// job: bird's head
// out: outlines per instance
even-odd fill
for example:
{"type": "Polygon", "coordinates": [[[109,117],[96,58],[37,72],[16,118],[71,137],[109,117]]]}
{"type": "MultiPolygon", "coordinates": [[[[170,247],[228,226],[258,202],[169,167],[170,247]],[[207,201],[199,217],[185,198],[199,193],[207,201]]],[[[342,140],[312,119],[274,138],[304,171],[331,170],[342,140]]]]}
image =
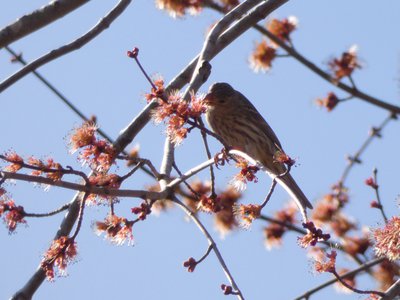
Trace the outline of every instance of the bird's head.
{"type": "Polygon", "coordinates": [[[231,98],[235,95],[235,91],[232,87],[232,86],[227,83],[213,83],[215,84],[211,85],[207,94],[204,99],[206,105],[213,107],[214,106],[223,107],[229,105],[231,98]]]}

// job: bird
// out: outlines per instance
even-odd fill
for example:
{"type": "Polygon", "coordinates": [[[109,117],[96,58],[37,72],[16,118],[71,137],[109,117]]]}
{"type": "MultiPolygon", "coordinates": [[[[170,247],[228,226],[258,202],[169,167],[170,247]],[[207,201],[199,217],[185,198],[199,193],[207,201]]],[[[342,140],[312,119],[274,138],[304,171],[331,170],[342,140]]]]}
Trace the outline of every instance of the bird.
{"type": "Polygon", "coordinates": [[[206,106],[206,120],[212,131],[220,137],[225,144],[234,149],[244,152],[263,166],[263,169],[282,186],[295,201],[306,223],[307,219],[306,208],[313,209],[312,205],[289,172],[286,172],[287,169],[284,163],[279,162],[274,159],[274,155],[279,151],[285,153],[277,136],[267,122],[247,98],[229,84],[224,82],[219,82],[211,85],[207,93],[204,98],[204,102],[206,106]]]}

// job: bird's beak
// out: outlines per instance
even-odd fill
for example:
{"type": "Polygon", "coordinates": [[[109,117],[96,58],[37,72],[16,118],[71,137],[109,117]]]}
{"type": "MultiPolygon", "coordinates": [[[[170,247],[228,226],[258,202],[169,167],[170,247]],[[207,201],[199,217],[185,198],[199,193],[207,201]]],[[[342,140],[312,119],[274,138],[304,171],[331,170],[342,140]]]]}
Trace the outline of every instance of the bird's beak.
{"type": "Polygon", "coordinates": [[[211,106],[209,105],[214,105],[215,101],[215,97],[210,93],[208,93],[203,100],[206,105],[211,106]]]}

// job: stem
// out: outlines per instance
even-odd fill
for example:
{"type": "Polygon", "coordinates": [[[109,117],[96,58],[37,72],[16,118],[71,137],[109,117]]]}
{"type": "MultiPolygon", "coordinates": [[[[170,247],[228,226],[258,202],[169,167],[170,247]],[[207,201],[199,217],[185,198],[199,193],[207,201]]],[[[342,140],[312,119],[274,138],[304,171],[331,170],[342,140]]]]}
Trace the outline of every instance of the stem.
{"type": "MultiPolygon", "coordinates": [[[[367,270],[385,260],[385,258],[378,258],[364,264],[359,267],[340,276],[340,278],[344,279],[347,277],[352,276],[359,273],[360,272],[367,270]]],[[[294,299],[295,300],[309,299],[310,296],[315,293],[337,282],[339,280],[336,278],[333,279],[328,281],[308,291],[302,295],[294,299]]]]}
{"type": "Polygon", "coordinates": [[[377,174],[378,170],[375,168],[373,171],[373,175],[374,181],[376,185],[376,187],[374,188],[378,204],[379,204],[379,209],[386,224],[388,221],[388,219],[384,211],[380,196],[379,189],[379,187],[377,179],[377,174]]]}
{"type": "Polygon", "coordinates": [[[235,293],[240,300],[245,300],[239,288],[229,270],[216,244],[214,240],[208,231],[201,222],[195,214],[182,202],[174,196],[171,200],[175,203],[190,217],[207,239],[209,243],[209,247],[211,247],[215,254],[220,264],[223,269],[225,274],[235,291],[235,293]]]}

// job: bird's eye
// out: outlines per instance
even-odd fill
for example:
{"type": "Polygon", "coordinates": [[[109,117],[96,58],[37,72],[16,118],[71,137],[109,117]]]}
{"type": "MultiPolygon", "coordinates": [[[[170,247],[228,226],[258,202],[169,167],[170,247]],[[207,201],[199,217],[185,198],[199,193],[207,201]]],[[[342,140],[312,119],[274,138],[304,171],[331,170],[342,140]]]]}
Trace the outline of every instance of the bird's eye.
{"type": "Polygon", "coordinates": [[[226,102],[226,101],[222,99],[221,98],[220,103],[222,103],[222,104],[226,102]]]}

